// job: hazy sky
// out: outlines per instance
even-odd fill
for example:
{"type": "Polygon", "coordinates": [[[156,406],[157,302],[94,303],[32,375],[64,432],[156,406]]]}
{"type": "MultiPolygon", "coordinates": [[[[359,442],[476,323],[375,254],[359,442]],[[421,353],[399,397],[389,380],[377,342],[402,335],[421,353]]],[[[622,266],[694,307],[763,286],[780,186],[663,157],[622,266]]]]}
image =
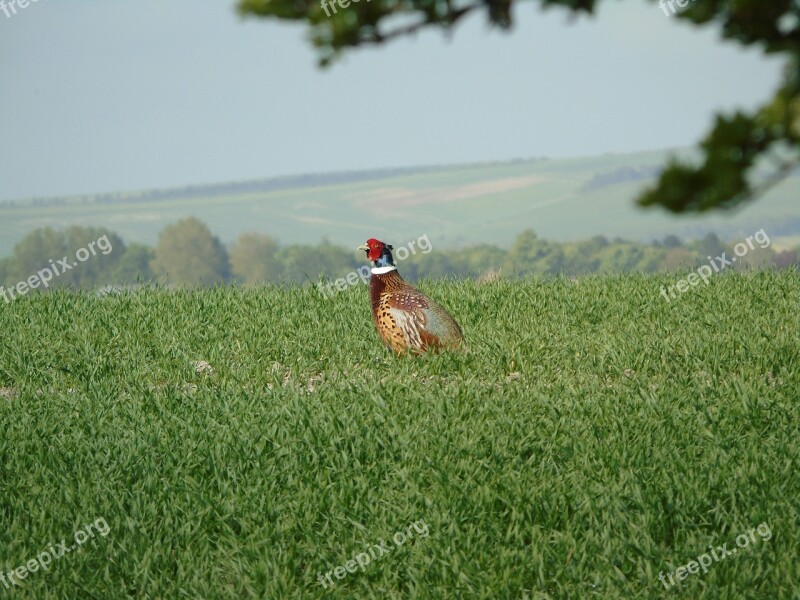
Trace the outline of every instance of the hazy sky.
{"type": "Polygon", "coordinates": [[[68,0],[40,0],[7,19],[0,11],[0,199],[174,186],[312,172],[509,159],[534,156],[563,157],[691,145],[709,128],[713,109],[754,106],[766,99],[778,83],[782,62],[719,40],[717,30],[697,29],[665,16],[655,3],[606,1],[598,16],[570,22],[564,10],[543,11],[529,2],[516,7],[517,25],[509,35],[486,27],[484,14],[472,16],[449,37],[434,29],[409,39],[353,52],[327,70],[320,70],[303,26],[237,17],[233,2],[202,0],[68,0]]]}

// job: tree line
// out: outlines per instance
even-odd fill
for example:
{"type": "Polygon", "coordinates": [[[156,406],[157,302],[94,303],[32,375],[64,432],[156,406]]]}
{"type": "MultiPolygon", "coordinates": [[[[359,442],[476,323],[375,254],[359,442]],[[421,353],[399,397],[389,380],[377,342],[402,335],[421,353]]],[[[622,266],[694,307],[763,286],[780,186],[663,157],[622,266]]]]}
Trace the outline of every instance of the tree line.
{"type": "MultiPolygon", "coordinates": [[[[14,247],[12,255],[0,260],[0,284],[8,288],[26,280],[53,261],[72,257],[90,241],[106,235],[114,251],[98,255],[55,278],[48,289],[63,288],[123,287],[152,283],[181,286],[232,284],[246,285],[315,283],[340,277],[365,264],[363,254],[324,240],[315,245],[281,245],[275,238],[259,233],[244,233],[228,247],[212,233],[206,224],[195,218],[188,218],[163,228],[155,247],[134,243],[126,245],[119,235],[102,228],[77,226],[62,230],[40,228],[28,234],[14,247]]],[[[414,281],[420,278],[463,277],[488,279],[534,275],[545,276],[576,276],[595,273],[686,271],[724,253],[731,257],[737,241],[723,241],[713,233],[688,243],[673,235],[648,244],[598,236],[578,242],[558,242],[540,238],[531,230],[526,230],[506,249],[488,243],[459,248],[437,248],[434,239],[432,252],[413,254],[398,264],[405,279],[414,281]]],[[[800,264],[800,247],[776,252],[771,245],[759,246],[738,259],[732,269],[797,268],[800,264]]],[[[407,240],[387,240],[399,246],[407,240]]]]}

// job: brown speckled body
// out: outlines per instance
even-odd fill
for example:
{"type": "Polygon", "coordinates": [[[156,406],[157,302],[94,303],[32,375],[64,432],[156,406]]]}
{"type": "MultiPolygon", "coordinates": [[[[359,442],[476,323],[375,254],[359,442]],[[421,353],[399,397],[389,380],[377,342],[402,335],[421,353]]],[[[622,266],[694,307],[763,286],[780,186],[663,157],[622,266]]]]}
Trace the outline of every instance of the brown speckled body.
{"type": "Polygon", "coordinates": [[[371,306],[375,325],[384,343],[397,353],[415,352],[458,347],[463,343],[463,334],[460,327],[445,309],[402,279],[396,270],[383,274],[372,274],[370,281],[371,306]]]}

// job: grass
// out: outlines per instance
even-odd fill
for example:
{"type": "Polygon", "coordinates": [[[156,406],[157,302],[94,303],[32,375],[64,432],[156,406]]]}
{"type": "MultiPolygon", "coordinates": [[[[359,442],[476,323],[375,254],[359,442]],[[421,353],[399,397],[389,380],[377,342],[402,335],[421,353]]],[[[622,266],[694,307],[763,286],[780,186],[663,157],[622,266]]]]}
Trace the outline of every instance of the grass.
{"type": "Polygon", "coordinates": [[[370,320],[364,285],[323,300],[312,288],[176,291],[150,290],[108,297],[63,293],[25,297],[0,308],[0,571],[7,573],[100,517],[111,529],[9,590],[0,585],[0,598],[793,598],[800,596],[800,348],[798,341],[800,282],[795,272],[722,275],[667,305],[658,290],[676,277],[626,276],[515,282],[427,282],[420,286],[448,307],[466,330],[468,352],[405,358],[392,357],[380,346],[370,320]],[[764,522],[773,533],[665,591],[658,577],[690,561],[764,522]],[[324,590],[316,576],[341,565],[422,519],[429,536],[416,538],[324,590]],[[214,370],[197,373],[196,361],[207,361],[214,370]]]}

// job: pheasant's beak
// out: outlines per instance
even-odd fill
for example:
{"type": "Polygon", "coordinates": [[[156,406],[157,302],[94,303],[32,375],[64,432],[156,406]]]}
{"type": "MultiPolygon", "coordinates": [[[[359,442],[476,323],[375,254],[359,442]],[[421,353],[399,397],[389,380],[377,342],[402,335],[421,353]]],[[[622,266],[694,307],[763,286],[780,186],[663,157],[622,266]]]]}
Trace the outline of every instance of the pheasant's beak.
{"type": "Polygon", "coordinates": [[[369,251],[369,248],[367,244],[365,243],[355,249],[358,250],[369,251]]]}

